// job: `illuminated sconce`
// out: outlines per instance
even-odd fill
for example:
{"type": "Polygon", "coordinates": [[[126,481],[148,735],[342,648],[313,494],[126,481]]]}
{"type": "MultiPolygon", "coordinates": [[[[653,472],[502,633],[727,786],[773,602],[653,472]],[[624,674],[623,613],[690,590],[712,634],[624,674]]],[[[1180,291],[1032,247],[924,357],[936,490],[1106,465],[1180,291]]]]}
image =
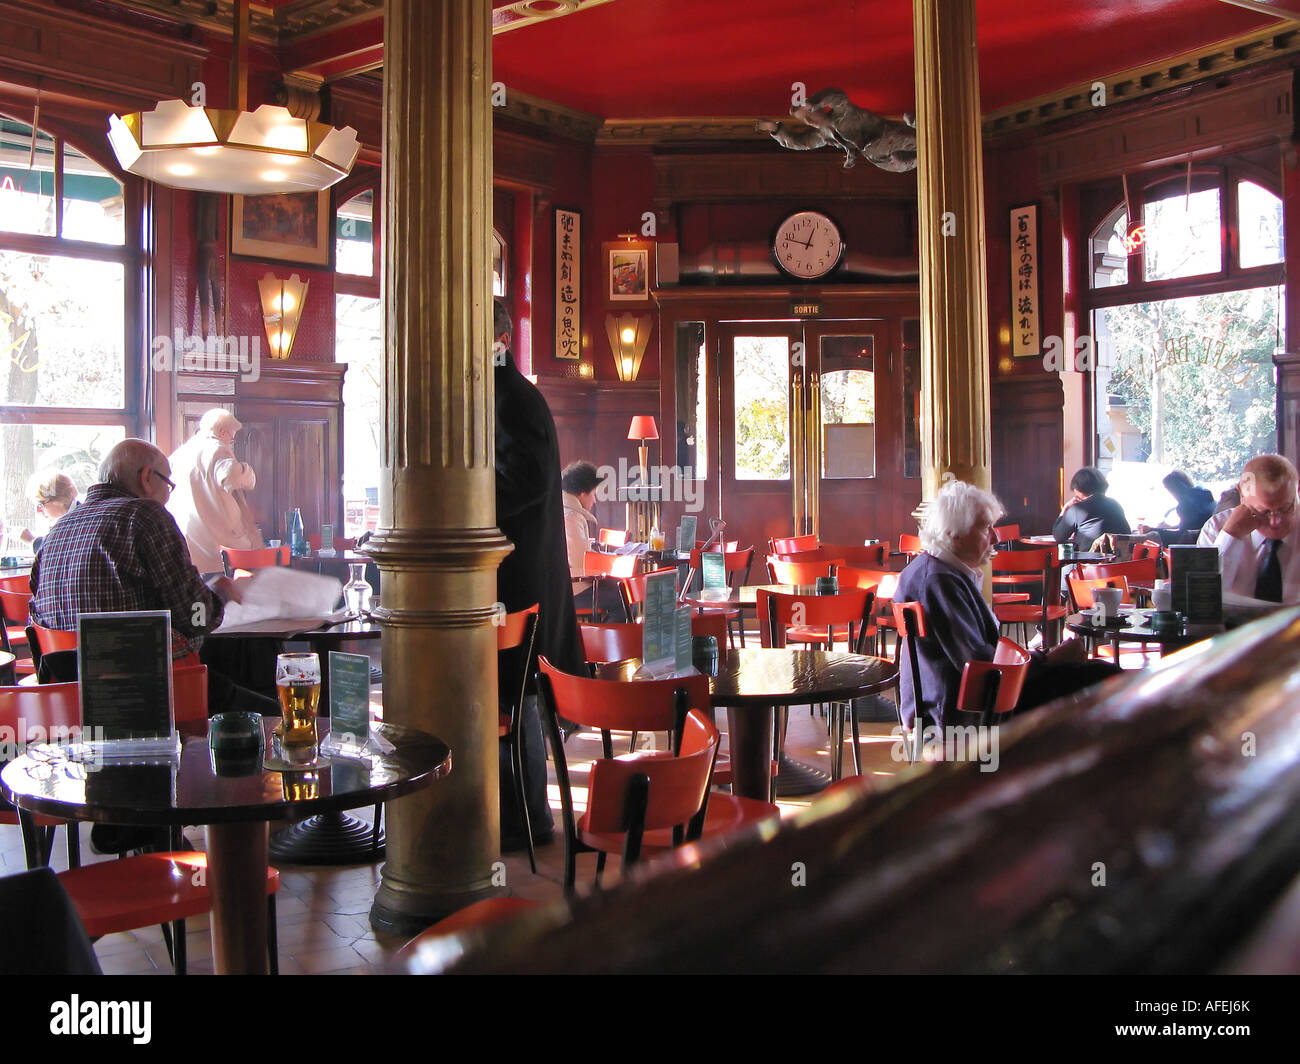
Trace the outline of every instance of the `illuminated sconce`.
{"type": "Polygon", "coordinates": [[[258,281],[261,298],[264,324],[270,347],[270,354],[273,359],[288,359],[295,338],[307,292],[309,281],[302,281],[296,273],[283,281],[269,272],[258,281]]]}
{"type": "Polygon", "coordinates": [[[626,313],[618,317],[607,315],[605,320],[607,335],[619,379],[625,382],[634,382],[637,378],[651,330],[651,316],[626,313]]]}

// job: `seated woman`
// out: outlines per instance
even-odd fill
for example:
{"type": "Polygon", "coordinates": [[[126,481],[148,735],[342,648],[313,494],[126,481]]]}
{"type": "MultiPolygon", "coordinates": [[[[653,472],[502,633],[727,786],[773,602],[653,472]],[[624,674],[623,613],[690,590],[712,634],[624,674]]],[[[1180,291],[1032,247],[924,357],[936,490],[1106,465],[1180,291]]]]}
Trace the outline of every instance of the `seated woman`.
{"type": "MultiPolygon", "coordinates": [[[[900,575],[894,602],[919,601],[924,611],[928,636],[916,640],[924,727],[956,723],[956,703],[962,669],[967,661],[992,661],[999,634],[999,623],[982,593],[984,573],[981,567],[991,558],[996,544],[994,529],[1004,513],[998,498],[962,481],[945,483],[927,510],[920,537],[925,551],[914,558],[900,575]]],[[[1120,671],[1109,663],[1085,662],[1083,643],[1074,639],[1045,654],[1034,653],[1017,709],[1024,709],[1081,689],[1120,671]]],[[[901,709],[904,722],[910,727],[917,711],[907,654],[902,655],[901,709]]]]}
{"type": "MultiPolygon", "coordinates": [[[[64,473],[46,471],[32,476],[28,483],[27,495],[35,505],[38,514],[46,519],[50,528],[76,504],[77,490],[72,480],[64,473]]],[[[32,544],[33,553],[39,552],[46,535],[34,536],[25,529],[20,537],[32,544]]]]}
{"type": "MultiPolygon", "coordinates": [[[[595,465],[588,461],[574,461],[562,471],[561,482],[567,553],[573,584],[575,607],[581,610],[593,607],[592,581],[575,579],[583,573],[585,553],[593,549],[593,537],[598,527],[598,521],[591,508],[602,479],[595,465]]],[[[623,619],[624,609],[617,583],[607,580],[597,581],[598,598],[594,605],[600,613],[623,619]]]]}
{"type": "Polygon", "coordinates": [[[1106,496],[1108,482],[1100,470],[1094,467],[1082,467],[1073,476],[1070,483],[1072,494],[1054,525],[1052,534],[1059,544],[1072,539],[1076,550],[1087,551],[1102,534],[1129,534],[1131,529],[1120,504],[1106,496]]]}

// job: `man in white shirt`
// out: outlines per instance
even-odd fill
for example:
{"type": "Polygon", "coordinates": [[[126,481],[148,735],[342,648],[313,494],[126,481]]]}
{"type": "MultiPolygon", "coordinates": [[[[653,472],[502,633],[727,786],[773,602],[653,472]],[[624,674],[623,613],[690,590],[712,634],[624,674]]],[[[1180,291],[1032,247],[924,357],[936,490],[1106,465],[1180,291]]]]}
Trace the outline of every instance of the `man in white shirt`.
{"type": "Polygon", "coordinates": [[[201,573],[222,572],[221,547],[245,549],[263,546],[262,537],[254,524],[241,495],[233,494],[256,487],[256,476],[251,466],[236,460],[232,444],[242,424],[228,411],[218,407],[205,413],[194,436],[174,452],[169,459],[176,486],[167,506],[185,536],[193,563],[201,573]]]}
{"type": "Polygon", "coordinates": [[[1215,547],[1220,551],[1224,592],[1265,601],[1300,603],[1300,517],[1297,513],[1297,470],[1289,460],[1275,453],[1253,457],[1244,468],[1239,484],[1241,501],[1235,508],[1215,514],[1202,528],[1197,545],[1215,547]]]}

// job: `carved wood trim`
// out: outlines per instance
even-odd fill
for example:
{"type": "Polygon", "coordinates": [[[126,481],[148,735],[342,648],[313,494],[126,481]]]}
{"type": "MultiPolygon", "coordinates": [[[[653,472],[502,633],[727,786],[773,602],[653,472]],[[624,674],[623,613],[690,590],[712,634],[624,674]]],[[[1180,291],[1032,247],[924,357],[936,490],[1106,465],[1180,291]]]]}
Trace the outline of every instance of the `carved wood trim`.
{"type": "Polygon", "coordinates": [[[1092,123],[1042,137],[1035,145],[1039,155],[1039,181],[1045,186],[1109,175],[1202,155],[1216,155],[1273,140],[1290,139],[1294,129],[1291,70],[1268,77],[1196,93],[1184,98],[1109,117],[1098,116],[1092,123]]]}
{"type": "Polygon", "coordinates": [[[554,146],[522,135],[494,128],[493,133],[493,183],[525,188],[536,192],[550,194],[553,190],[553,167],[556,152],[554,146]]]}
{"type": "Polygon", "coordinates": [[[663,210],[679,202],[708,202],[799,197],[823,199],[848,197],[914,201],[917,195],[916,172],[898,174],[863,165],[845,171],[840,153],[792,153],[774,150],[770,153],[662,154],[653,157],[655,176],[655,205],[663,210]]]}

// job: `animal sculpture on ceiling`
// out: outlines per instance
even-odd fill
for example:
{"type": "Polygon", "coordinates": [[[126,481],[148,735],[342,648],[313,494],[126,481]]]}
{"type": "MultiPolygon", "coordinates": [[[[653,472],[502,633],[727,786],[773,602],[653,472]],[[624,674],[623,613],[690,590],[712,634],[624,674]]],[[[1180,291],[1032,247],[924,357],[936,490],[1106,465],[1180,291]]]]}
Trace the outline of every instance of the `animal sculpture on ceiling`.
{"type": "Polygon", "coordinates": [[[756,129],[769,133],[780,145],[797,150],[809,150],[829,145],[845,152],[844,168],[853,168],[859,156],[881,169],[896,172],[912,171],[917,166],[917,146],[914,118],[906,114],[902,122],[889,119],[854,105],[842,90],[829,87],[814,94],[801,106],[792,107],[790,112],[805,128],[787,128],[782,122],[764,119],[756,121],[756,129]]]}

